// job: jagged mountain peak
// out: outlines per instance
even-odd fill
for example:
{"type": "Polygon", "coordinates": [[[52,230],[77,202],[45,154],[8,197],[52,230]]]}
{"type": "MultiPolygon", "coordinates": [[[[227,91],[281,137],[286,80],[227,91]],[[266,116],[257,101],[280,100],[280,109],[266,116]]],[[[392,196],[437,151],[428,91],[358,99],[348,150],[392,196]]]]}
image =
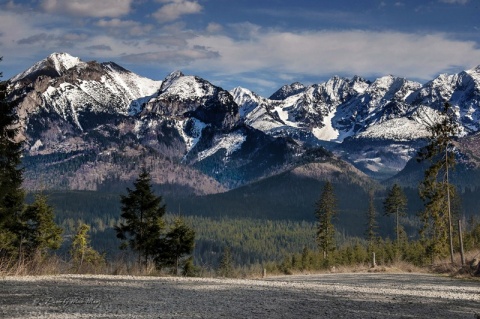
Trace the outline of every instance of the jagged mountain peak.
{"type": "Polygon", "coordinates": [[[416,82],[410,81],[402,77],[398,77],[391,75],[388,75],[377,78],[369,87],[369,91],[378,90],[376,89],[389,90],[398,90],[401,86],[405,85],[414,84],[420,86],[421,86],[421,84],[416,82]]]}
{"type": "Polygon", "coordinates": [[[274,100],[283,100],[289,97],[297,94],[300,93],[306,89],[305,85],[299,82],[295,82],[291,84],[283,86],[269,97],[269,99],[274,100]]]}
{"type": "Polygon", "coordinates": [[[250,90],[246,88],[240,87],[242,86],[238,86],[234,88],[229,92],[234,96],[237,96],[244,93],[244,92],[248,94],[252,94],[254,93],[250,90]]]}
{"type": "Polygon", "coordinates": [[[124,73],[130,73],[132,72],[119,65],[114,62],[110,62],[112,61],[108,62],[105,62],[101,63],[102,67],[109,69],[109,70],[124,73]]]}
{"type": "Polygon", "coordinates": [[[479,80],[480,80],[480,65],[479,65],[474,68],[464,71],[467,73],[471,76],[479,80]]]}
{"type": "Polygon", "coordinates": [[[480,65],[478,65],[478,66],[469,70],[467,70],[461,73],[461,74],[463,73],[465,74],[473,80],[475,81],[475,85],[478,87],[480,87],[480,65]]]}
{"type": "Polygon", "coordinates": [[[180,71],[178,70],[172,72],[163,80],[160,92],[164,92],[166,90],[178,79],[186,75],[180,71]]]}
{"type": "Polygon", "coordinates": [[[102,114],[127,115],[134,115],[141,111],[142,106],[159,89],[161,82],[150,80],[137,75],[112,62],[98,63],[94,61],[85,62],[66,53],[54,53],[38,62],[24,72],[13,78],[11,87],[12,95],[16,98],[22,97],[19,106],[20,120],[28,122],[31,114],[39,114],[43,112],[51,117],[57,116],[65,121],[65,125],[81,131],[96,124],[101,120],[102,114]]]}
{"type": "Polygon", "coordinates": [[[241,87],[236,87],[229,92],[233,97],[234,101],[239,105],[239,109],[240,117],[243,118],[247,117],[249,113],[253,111],[260,103],[266,99],[258,95],[252,91],[248,89],[241,87]]]}
{"type": "Polygon", "coordinates": [[[62,72],[71,68],[83,62],[78,57],[74,57],[67,53],[63,52],[61,53],[52,53],[47,59],[51,61],[55,64],[57,71],[62,72]]]}
{"type": "Polygon", "coordinates": [[[371,87],[371,89],[382,88],[389,88],[396,79],[400,79],[401,80],[400,78],[397,78],[392,75],[386,75],[376,79],[372,84],[371,87]]]}
{"type": "Polygon", "coordinates": [[[66,71],[76,66],[84,63],[78,57],[74,57],[67,53],[52,53],[46,58],[34,64],[33,66],[19,74],[11,78],[11,82],[16,82],[21,80],[26,79],[32,80],[40,75],[48,75],[52,77],[62,76],[66,71]]]}
{"type": "Polygon", "coordinates": [[[185,75],[179,71],[175,71],[166,77],[163,82],[160,91],[160,95],[164,95],[174,96],[183,100],[189,100],[211,96],[221,89],[215,86],[206,80],[197,76],[185,75]]]}
{"type": "Polygon", "coordinates": [[[319,90],[324,92],[324,100],[333,102],[335,108],[337,102],[341,102],[350,96],[361,94],[365,92],[371,83],[359,77],[353,78],[351,81],[350,79],[337,76],[335,76],[324,82],[315,86],[319,88],[319,90]]]}
{"type": "Polygon", "coordinates": [[[175,119],[181,119],[194,118],[205,124],[210,124],[217,128],[227,130],[239,123],[240,119],[238,110],[238,106],[234,101],[232,95],[227,91],[214,85],[208,81],[197,76],[185,75],[180,72],[174,72],[165,79],[158,95],[147,103],[143,113],[145,115],[150,114],[157,116],[175,119]]]}
{"type": "MultiPolygon", "coordinates": [[[[478,67],[455,74],[441,74],[434,79],[424,84],[422,88],[416,92],[408,102],[414,105],[427,105],[438,110],[442,108],[444,103],[448,101],[455,106],[459,108],[461,115],[466,112],[468,117],[475,122],[477,119],[471,118],[472,112],[478,113],[478,107],[480,104],[480,65],[478,67]]],[[[476,114],[475,118],[479,118],[476,114]]],[[[478,123],[474,126],[478,127],[478,123]]]]}
{"type": "Polygon", "coordinates": [[[400,77],[396,77],[392,75],[387,75],[377,79],[370,85],[366,91],[367,94],[369,94],[371,99],[369,104],[372,106],[372,104],[382,107],[387,103],[392,100],[403,101],[407,99],[413,92],[421,88],[423,86],[419,83],[414,81],[410,81],[404,78],[400,77]]]}

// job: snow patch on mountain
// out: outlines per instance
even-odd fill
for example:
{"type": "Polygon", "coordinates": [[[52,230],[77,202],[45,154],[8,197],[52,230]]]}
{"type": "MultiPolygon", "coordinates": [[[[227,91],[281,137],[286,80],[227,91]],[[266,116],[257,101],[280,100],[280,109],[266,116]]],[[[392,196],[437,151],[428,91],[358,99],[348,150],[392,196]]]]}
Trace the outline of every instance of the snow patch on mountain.
{"type": "Polygon", "coordinates": [[[49,59],[54,63],[55,67],[55,68],[59,74],[63,74],[63,72],[72,68],[76,66],[81,63],[82,63],[80,59],[78,57],[74,57],[66,53],[55,53],[51,55],[50,55],[49,59]]]}
{"type": "Polygon", "coordinates": [[[246,124],[251,126],[254,128],[262,131],[268,133],[275,129],[283,127],[284,125],[278,117],[279,116],[275,117],[267,110],[266,106],[261,106],[263,107],[258,107],[251,111],[248,115],[245,121],[246,124]]]}
{"type": "Polygon", "coordinates": [[[426,125],[410,119],[402,117],[403,118],[395,118],[384,122],[378,125],[374,125],[367,127],[364,131],[357,134],[354,138],[386,139],[389,139],[397,141],[409,141],[427,137],[431,135],[426,125]]]}
{"type": "Polygon", "coordinates": [[[199,120],[195,118],[190,118],[190,119],[178,121],[174,123],[176,123],[176,127],[178,131],[183,139],[185,143],[187,151],[186,150],[187,155],[195,146],[201,138],[203,129],[208,126],[208,125],[199,120]]]}
{"type": "MultiPolygon", "coordinates": [[[[295,108],[295,104],[291,106],[279,105],[274,107],[273,110],[278,116],[281,121],[285,125],[292,127],[298,127],[302,124],[299,122],[295,121],[294,116],[292,116],[291,111],[295,108]]],[[[289,101],[288,101],[284,104],[290,104],[289,101]]],[[[292,100],[291,99],[291,98],[287,98],[287,100],[292,100]]],[[[294,103],[298,102],[297,101],[296,99],[294,103]]]]}
{"type": "Polygon", "coordinates": [[[163,92],[167,90],[175,81],[181,77],[185,76],[181,71],[177,70],[170,73],[163,81],[160,91],[163,92]]]}
{"type": "Polygon", "coordinates": [[[340,132],[332,126],[332,119],[334,115],[333,111],[325,117],[324,118],[324,126],[320,128],[318,127],[313,128],[312,132],[317,139],[324,141],[335,141],[339,142],[340,132]]]}
{"type": "Polygon", "coordinates": [[[223,160],[226,161],[231,154],[237,150],[241,148],[242,144],[246,141],[246,136],[240,133],[233,133],[229,134],[225,134],[215,138],[213,146],[199,153],[198,152],[197,161],[201,161],[206,158],[211,156],[218,152],[219,150],[224,149],[226,152],[225,156],[223,160]]]}

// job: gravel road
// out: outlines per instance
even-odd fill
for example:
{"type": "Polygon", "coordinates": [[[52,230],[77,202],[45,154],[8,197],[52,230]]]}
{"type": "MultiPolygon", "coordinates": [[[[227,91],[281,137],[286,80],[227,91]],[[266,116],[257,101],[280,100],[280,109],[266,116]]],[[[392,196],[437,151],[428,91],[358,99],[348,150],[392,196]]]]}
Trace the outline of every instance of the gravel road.
{"type": "Polygon", "coordinates": [[[118,276],[72,275],[27,277],[10,277],[0,278],[0,318],[283,318],[480,318],[480,282],[460,280],[425,274],[401,274],[355,273],[275,277],[253,280],[197,278],[169,278],[118,276]]]}

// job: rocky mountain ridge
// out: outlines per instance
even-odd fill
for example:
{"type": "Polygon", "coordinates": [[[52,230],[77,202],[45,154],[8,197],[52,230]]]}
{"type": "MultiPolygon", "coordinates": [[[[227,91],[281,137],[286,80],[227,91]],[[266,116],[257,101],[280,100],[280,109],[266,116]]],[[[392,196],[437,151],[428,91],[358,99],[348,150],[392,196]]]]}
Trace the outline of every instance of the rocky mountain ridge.
{"type": "Polygon", "coordinates": [[[163,81],[152,81],[138,76],[113,63],[82,62],[65,54],[56,53],[13,78],[10,84],[10,98],[18,102],[18,112],[22,125],[21,138],[25,139],[25,183],[28,189],[48,188],[59,189],[85,189],[92,190],[120,188],[134,179],[140,168],[144,166],[151,170],[154,182],[174,193],[208,194],[222,192],[228,189],[293,167],[308,160],[327,160],[333,156],[322,150],[313,159],[310,152],[306,156],[306,149],[289,139],[272,137],[245,124],[240,115],[238,106],[229,92],[203,79],[174,72],[163,81]]]}
{"type": "MultiPolygon", "coordinates": [[[[343,158],[371,176],[390,177],[404,168],[428,134],[428,126],[438,118],[438,110],[446,100],[454,106],[463,136],[479,131],[480,87],[480,67],[453,75],[442,75],[424,85],[394,76],[384,76],[371,82],[360,77],[347,78],[335,77],[323,83],[306,86],[297,82],[283,87],[267,99],[243,88],[236,88],[229,92],[203,79],[174,71],[162,81],[153,81],[139,76],[113,63],[84,62],[65,53],[55,53],[10,80],[10,97],[18,101],[26,150],[26,183],[31,188],[45,187],[75,189],[99,189],[114,186],[133,179],[140,165],[150,168],[155,181],[178,191],[178,187],[196,194],[218,193],[266,177],[290,170],[315,163],[324,163],[322,171],[331,164],[338,168],[339,158],[343,158]]],[[[364,173],[352,168],[339,170],[365,177],[364,173]]]]}
{"type": "Polygon", "coordinates": [[[246,123],[273,136],[289,136],[303,143],[311,145],[323,145],[353,163],[363,171],[372,176],[387,177],[398,173],[414,155],[429,134],[428,127],[439,118],[439,111],[445,102],[452,103],[460,129],[459,136],[465,136],[477,132],[480,128],[480,65],[479,67],[452,75],[441,75],[423,85],[419,83],[390,75],[379,78],[372,82],[356,77],[351,79],[334,77],[324,83],[307,86],[297,83],[283,87],[273,95],[274,99],[267,99],[256,95],[247,89],[237,88],[232,91],[235,100],[245,112],[246,123]]]}

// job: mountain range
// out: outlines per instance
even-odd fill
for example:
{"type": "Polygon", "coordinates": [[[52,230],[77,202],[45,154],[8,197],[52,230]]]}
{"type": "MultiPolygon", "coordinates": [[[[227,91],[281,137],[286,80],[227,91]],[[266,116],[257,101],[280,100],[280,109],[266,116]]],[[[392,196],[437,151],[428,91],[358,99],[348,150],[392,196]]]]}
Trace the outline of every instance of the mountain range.
{"type": "Polygon", "coordinates": [[[419,148],[425,145],[429,126],[439,119],[439,111],[447,100],[452,104],[460,130],[456,147],[460,165],[458,174],[471,177],[463,179],[464,185],[477,186],[480,181],[476,176],[480,157],[477,150],[480,126],[480,67],[450,75],[443,74],[424,84],[389,75],[370,81],[358,76],[351,78],[334,77],[325,82],[306,86],[297,82],[282,87],[266,99],[241,86],[228,91],[196,76],[186,75],[179,71],[172,72],[162,81],[154,81],[135,74],[114,63],[85,62],[66,53],[54,53],[9,80],[9,98],[17,102],[21,126],[19,139],[24,140],[25,187],[32,189],[121,190],[138,175],[140,166],[149,169],[154,183],[160,185],[165,192],[202,195],[221,193],[246,185],[285,174],[322,180],[331,179],[370,188],[381,180],[398,181],[407,184],[419,178],[419,166],[414,159],[419,148]]]}

